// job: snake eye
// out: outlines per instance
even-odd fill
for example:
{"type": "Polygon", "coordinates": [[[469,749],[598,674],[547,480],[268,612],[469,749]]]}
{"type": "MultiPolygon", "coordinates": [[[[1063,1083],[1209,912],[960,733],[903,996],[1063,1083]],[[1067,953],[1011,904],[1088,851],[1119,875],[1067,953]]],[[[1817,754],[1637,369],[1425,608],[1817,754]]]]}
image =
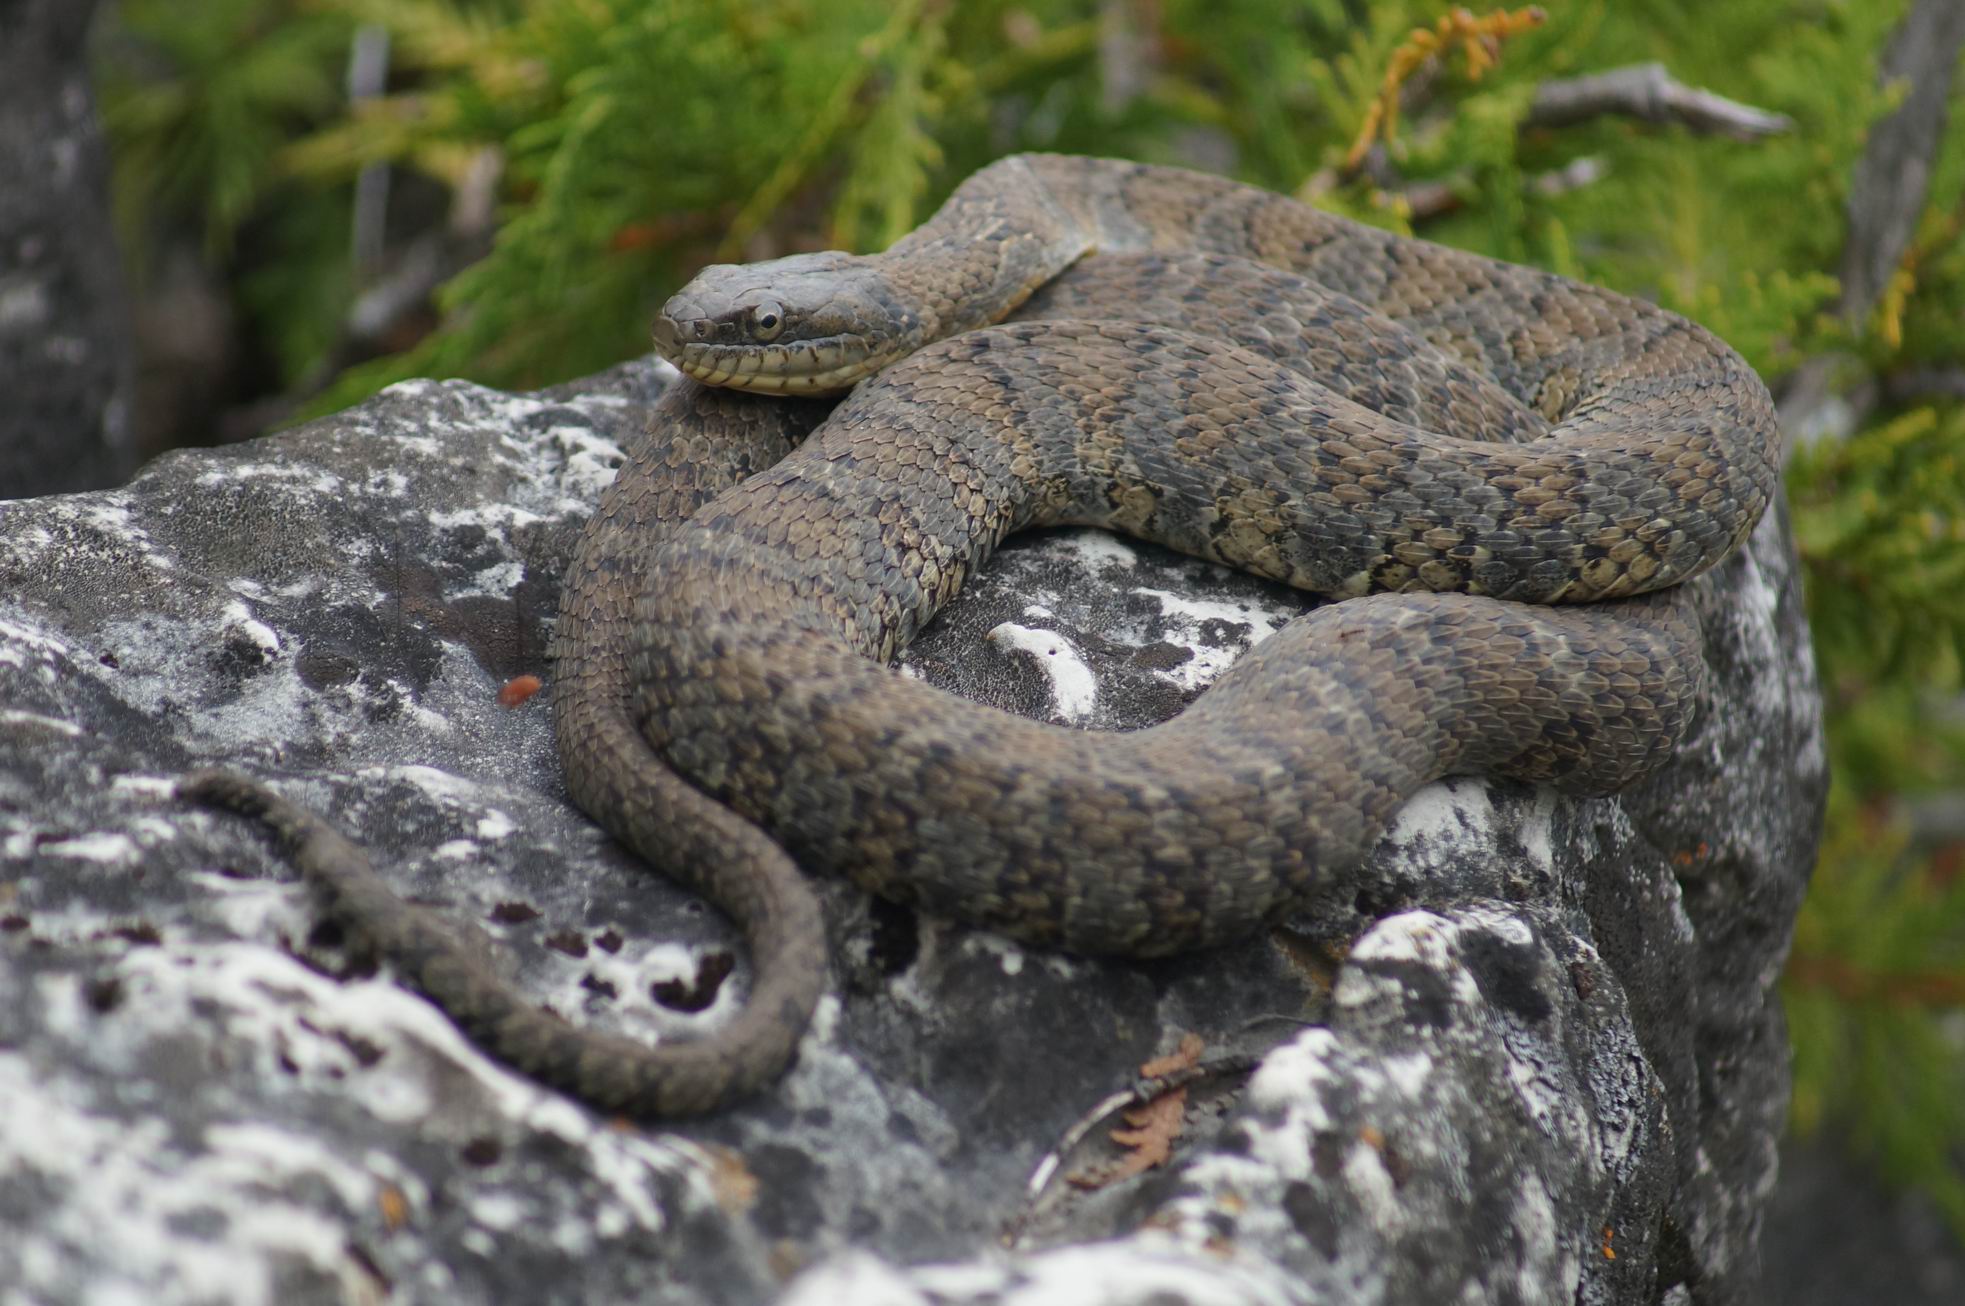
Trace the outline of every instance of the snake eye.
{"type": "Polygon", "coordinates": [[[760,304],[752,310],[752,325],[754,337],[758,342],[769,342],[777,337],[783,326],[783,311],[780,306],[769,301],[760,304]]]}

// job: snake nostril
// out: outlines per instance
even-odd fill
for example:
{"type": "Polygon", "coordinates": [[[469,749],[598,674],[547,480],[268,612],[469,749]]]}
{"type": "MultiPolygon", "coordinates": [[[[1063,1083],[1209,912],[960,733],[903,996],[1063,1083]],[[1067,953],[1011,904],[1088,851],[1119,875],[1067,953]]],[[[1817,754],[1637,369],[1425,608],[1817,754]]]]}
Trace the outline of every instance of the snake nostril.
{"type": "Polygon", "coordinates": [[[715,340],[717,333],[717,323],[704,315],[701,304],[678,295],[666,302],[653,321],[652,332],[657,348],[672,353],[690,345],[715,340]]]}

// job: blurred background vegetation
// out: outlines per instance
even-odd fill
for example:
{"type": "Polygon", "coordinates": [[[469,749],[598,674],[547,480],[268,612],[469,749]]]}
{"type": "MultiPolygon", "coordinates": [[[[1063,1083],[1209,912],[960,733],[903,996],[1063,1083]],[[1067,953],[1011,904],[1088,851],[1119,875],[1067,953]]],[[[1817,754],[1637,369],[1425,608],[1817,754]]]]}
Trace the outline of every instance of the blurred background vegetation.
{"type": "Polygon", "coordinates": [[[818,248],[878,249],[918,222],[960,178],[998,155],[1025,148],[1116,155],[1218,170],[1376,223],[1651,297],[1704,323],[1742,350],[1781,395],[1795,451],[1788,478],[1825,691],[1834,782],[1824,850],[1785,981],[1796,1054],[1795,1128],[1846,1140],[1892,1178],[1928,1190],[1965,1231],[1965,476],[1965,130],[1953,128],[1915,160],[1864,158],[1911,85],[1887,74],[1890,40],[1913,0],[1551,0],[1544,22],[1522,12],[1458,24],[1433,0],[202,0],[124,0],[105,15],[95,60],[129,262],[138,287],[149,447],[236,437],[346,404],[407,375],[465,376],[508,388],[556,383],[644,352],[650,311],[700,264],[818,248]],[[1678,80],[1789,120],[1766,136],[1610,113],[1561,124],[1536,108],[1546,84],[1648,61],[1678,80]],[[1877,238],[1861,213],[1879,168],[1928,167],[1899,239],[1877,238]],[[1851,285],[1849,247],[1886,256],[1875,284],[1851,285]],[[1353,149],[1388,104],[1399,113],[1362,155],[1353,149]],[[1387,70],[1411,64],[1399,95],[1380,97],[1387,70]]]}

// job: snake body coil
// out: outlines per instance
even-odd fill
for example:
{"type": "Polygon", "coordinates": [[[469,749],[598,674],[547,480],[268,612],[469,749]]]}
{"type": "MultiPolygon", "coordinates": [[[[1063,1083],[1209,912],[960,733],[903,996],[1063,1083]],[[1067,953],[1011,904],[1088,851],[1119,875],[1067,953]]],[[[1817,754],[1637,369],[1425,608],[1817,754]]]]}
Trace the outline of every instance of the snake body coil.
{"type": "MultiPolygon", "coordinates": [[[[1195,173],[1092,159],[1021,155],[976,173],[929,222],[881,256],[820,255],[706,272],[663,310],[656,345],[692,377],[779,395],[823,395],[860,383],[836,408],[684,383],[671,390],[588,528],[566,585],[557,640],[556,722],[570,791],[617,838],[721,904],[745,927],[759,975],[744,1013],[709,1040],[653,1050],[577,1032],[513,1000],[470,947],[415,951],[402,969],[498,1055],[597,1104],[651,1115],[706,1109],[772,1078],[791,1055],[825,977],[819,914],[793,862],[841,871],[878,892],[1059,947],[1145,956],[1246,934],[1357,864],[1407,794],[1445,773],[1499,773],[1608,793],[1660,764],[1682,733],[1703,671],[1697,631],[1670,587],[1712,566],[1744,540],[1774,492],[1780,442],[1766,390],[1739,357],[1701,328],[1654,307],[1557,277],[1369,229],[1270,194],[1195,173]],[[1010,531],[1051,523],[1105,526],[1324,594],[1368,597],[1314,611],[1263,643],[1178,719],[1127,735],[1087,734],[1013,718],[939,693],[884,667],[1010,531]]],[[[277,816],[265,802],[206,779],[203,797],[277,816]]]]}

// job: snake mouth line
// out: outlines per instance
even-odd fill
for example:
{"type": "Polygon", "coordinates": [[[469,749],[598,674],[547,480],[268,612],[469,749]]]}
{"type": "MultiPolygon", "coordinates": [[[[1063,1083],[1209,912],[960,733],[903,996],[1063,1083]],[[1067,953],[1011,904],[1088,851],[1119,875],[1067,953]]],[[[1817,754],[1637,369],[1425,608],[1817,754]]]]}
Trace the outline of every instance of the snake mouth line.
{"type": "Polygon", "coordinates": [[[685,374],[705,384],[762,393],[811,395],[842,392],[886,365],[905,350],[893,343],[852,334],[764,343],[715,339],[716,325],[703,320],[676,322],[665,314],[657,317],[653,331],[655,351],[685,374]]]}
{"type": "Polygon", "coordinates": [[[747,350],[722,352],[715,356],[691,357],[688,353],[668,360],[686,375],[705,384],[768,394],[817,394],[846,390],[878,369],[884,359],[862,358],[817,371],[805,372],[775,369],[768,366],[767,353],[783,351],[747,350]]]}

